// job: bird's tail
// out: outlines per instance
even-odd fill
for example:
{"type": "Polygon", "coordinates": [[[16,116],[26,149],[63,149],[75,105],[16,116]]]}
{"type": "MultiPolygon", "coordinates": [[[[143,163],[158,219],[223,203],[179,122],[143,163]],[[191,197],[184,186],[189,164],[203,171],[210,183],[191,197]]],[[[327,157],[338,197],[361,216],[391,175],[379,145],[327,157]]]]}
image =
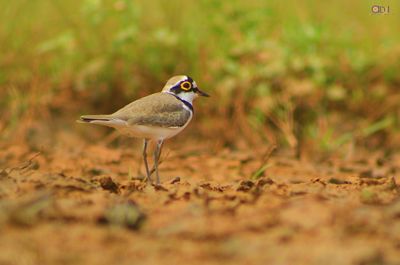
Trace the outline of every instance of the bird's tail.
{"type": "Polygon", "coordinates": [[[81,119],[76,122],[85,123],[89,123],[97,121],[110,121],[111,119],[112,118],[108,115],[84,115],[79,118],[81,119]]]}
{"type": "Polygon", "coordinates": [[[122,120],[118,118],[113,117],[110,115],[84,115],[79,118],[81,119],[76,121],[79,123],[87,123],[100,125],[112,127],[116,128],[122,126],[122,125],[126,125],[126,121],[122,120]]]}

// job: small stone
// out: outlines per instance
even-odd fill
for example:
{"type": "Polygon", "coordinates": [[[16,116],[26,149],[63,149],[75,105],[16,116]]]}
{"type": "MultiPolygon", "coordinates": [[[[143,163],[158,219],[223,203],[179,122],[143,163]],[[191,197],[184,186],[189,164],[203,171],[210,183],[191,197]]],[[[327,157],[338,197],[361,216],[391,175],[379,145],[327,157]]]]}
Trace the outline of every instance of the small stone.
{"type": "Polygon", "coordinates": [[[376,165],[381,166],[382,166],[388,161],[383,157],[379,157],[378,159],[377,157],[376,164],[376,165]]]}
{"type": "Polygon", "coordinates": [[[120,203],[112,206],[105,211],[104,215],[99,218],[99,223],[125,227],[129,229],[136,230],[140,229],[142,225],[146,219],[146,216],[138,207],[133,201],[129,201],[124,203],[120,203]]]}
{"type": "Polygon", "coordinates": [[[181,179],[180,179],[179,175],[178,177],[175,177],[170,183],[170,184],[174,184],[179,183],[181,179]]]}
{"type": "Polygon", "coordinates": [[[256,182],[256,186],[258,187],[262,187],[266,185],[270,185],[274,184],[274,181],[270,178],[261,178],[256,182]]]}
{"type": "Polygon", "coordinates": [[[104,177],[99,180],[99,181],[102,188],[109,191],[113,193],[118,193],[119,191],[118,185],[113,181],[111,177],[104,177]]]}
{"type": "Polygon", "coordinates": [[[328,183],[333,184],[340,185],[347,184],[351,184],[351,182],[349,181],[344,180],[335,178],[330,178],[328,182],[328,183]]]}
{"type": "Polygon", "coordinates": [[[241,181],[238,188],[237,187],[237,191],[243,191],[245,192],[250,190],[255,184],[251,181],[247,180],[242,180],[244,181],[241,181]]]}

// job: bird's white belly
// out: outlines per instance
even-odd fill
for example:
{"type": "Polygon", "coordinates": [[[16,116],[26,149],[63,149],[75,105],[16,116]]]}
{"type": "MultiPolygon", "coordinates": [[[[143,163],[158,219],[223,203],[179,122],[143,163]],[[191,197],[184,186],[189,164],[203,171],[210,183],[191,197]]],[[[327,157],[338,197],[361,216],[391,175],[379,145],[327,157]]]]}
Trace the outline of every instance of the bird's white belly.
{"type": "Polygon", "coordinates": [[[121,134],[132,137],[145,138],[153,139],[155,140],[162,139],[166,139],[170,138],[174,136],[181,131],[182,128],[177,127],[177,128],[152,127],[141,125],[135,125],[133,126],[129,126],[116,128],[121,134]]]}
{"type": "Polygon", "coordinates": [[[116,129],[122,134],[130,137],[145,138],[155,140],[164,140],[172,137],[176,135],[182,131],[189,123],[192,117],[192,114],[190,118],[183,127],[160,127],[141,125],[130,125],[112,126],[116,129]]]}

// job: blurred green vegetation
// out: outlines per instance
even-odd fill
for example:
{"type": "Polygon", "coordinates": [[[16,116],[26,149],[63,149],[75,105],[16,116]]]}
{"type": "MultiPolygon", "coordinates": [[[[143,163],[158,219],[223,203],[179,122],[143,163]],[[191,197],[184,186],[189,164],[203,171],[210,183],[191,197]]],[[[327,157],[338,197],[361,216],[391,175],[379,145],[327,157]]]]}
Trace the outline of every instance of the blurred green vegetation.
{"type": "Polygon", "coordinates": [[[203,89],[214,96],[207,102],[196,102],[198,112],[202,113],[197,124],[199,134],[212,135],[228,126],[234,127],[221,135],[227,145],[233,144],[239,134],[251,144],[274,142],[294,148],[314,146],[316,150],[331,151],[348,144],[361,144],[369,146],[398,146],[400,92],[400,31],[400,3],[396,1],[378,1],[382,6],[390,5],[391,14],[371,14],[371,6],[377,2],[363,0],[326,2],[317,0],[293,1],[234,0],[230,1],[199,0],[195,1],[166,1],[90,0],[78,1],[46,0],[30,1],[22,0],[10,1],[0,0],[2,8],[0,12],[0,97],[1,117],[0,130],[4,137],[12,134],[22,120],[66,114],[75,115],[84,112],[109,112],[135,98],[160,90],[163,83],[174,74],[187,74],[192,76],[203,89]]]}

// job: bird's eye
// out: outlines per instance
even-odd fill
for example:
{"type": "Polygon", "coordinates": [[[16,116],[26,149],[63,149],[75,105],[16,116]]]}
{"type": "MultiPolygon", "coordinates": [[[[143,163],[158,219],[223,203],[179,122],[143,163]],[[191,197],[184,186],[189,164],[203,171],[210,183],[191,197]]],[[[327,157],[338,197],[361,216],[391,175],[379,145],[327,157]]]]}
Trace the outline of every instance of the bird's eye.
{"type": "Polygon", "coordinates": [[[191,89],[192,87],[191,83],[187,81],[183,82],[182,82],[180,86],[181,89],[185,91],[187,91],[191,89]]]}

